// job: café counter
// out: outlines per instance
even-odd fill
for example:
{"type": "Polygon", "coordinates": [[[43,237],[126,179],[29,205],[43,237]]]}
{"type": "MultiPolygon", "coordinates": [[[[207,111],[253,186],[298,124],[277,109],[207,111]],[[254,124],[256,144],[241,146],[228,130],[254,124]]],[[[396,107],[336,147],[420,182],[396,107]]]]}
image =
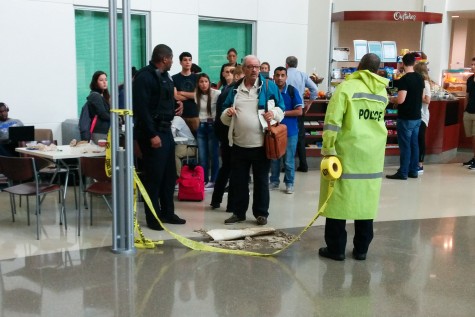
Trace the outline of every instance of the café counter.
{"type": "Polygon", "coordinates": [[[426,131],[426,155],[437,155],[448,151],[452,151],[455,154],[462,136],[463,139],[463,123],[462,118],[465,101],[465,99],[455,99],[451,100],[447,99],[436,100],[432,100],[429,105],[429,111],[430,115],[428,127],[426,131]]]}

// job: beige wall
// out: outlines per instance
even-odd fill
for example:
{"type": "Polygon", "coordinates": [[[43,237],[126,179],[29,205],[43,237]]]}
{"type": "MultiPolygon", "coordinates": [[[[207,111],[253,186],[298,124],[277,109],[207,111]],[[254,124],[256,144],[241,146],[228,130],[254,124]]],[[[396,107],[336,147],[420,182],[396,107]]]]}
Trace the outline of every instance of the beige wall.
{"type": "Polygon", "coordinates": [[[350,59],[353,60],[354,58],[353,40],[357,39],[361,40],[376,41],[396,41],[398,55],[402,48],[406,48],[410,50],[420,50],[420,45],[421,23],[377,22],[348,21],[346,22],[338,22],[339,26],[339,36],[337,41],[334,46],[337,47],[350,47],[350,59]],[[407,35],[411,33],[411,37],[407,35]]]}
{"type": "Polygon", "coordinates": [[[465,59],[465,66],[467,67],[471,65],[471,61],[474,56],[475,58],[475,19],[471,19],[468,23],[467,37],[467,41],[465,59]]]}

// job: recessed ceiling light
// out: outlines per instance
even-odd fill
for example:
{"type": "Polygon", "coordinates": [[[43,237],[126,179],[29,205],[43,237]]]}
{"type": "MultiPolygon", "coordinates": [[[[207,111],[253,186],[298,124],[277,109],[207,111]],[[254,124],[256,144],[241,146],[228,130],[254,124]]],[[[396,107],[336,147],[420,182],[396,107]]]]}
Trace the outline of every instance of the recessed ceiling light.
{"type": "Polygon", "coordinates": [[[461,16],[455,15],[453,16],[451,17],[453,18],[459,18],[461,16]]]}

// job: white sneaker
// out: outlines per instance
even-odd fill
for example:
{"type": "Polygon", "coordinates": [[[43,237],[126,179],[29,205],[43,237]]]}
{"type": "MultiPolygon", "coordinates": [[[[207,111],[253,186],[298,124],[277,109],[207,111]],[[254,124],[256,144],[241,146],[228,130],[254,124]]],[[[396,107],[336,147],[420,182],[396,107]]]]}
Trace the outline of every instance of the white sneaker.
{"type": "Polygon", "coordinates": [[[286,188],[286,194],[293,194],[294,192],[294,186],[292,185],[287,185],[286,188]]]}
{"type": "Polygon", "coordinates": [[[276,183],[271,182],[269,185],[269,189],[272,190],[277,190],[279,189],[279,185],[280,184],[276,183]]]}
{"type": "Polygon", "coordinates": [[[205,190],[213,190],[214,188],[214,184],[213,182],[209,182],[205,184],[205,190]]]}

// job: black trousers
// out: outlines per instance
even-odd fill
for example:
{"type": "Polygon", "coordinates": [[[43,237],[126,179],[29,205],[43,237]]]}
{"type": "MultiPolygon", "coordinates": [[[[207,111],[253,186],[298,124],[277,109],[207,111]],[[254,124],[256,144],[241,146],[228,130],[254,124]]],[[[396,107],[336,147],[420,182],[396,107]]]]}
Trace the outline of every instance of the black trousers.
{"type": "Polygon", "coordinates": [[[302,115],[297,118],[298,124],[298,140],[296,150],[297,156],[299,160],[299,165],[298,167],[303,170],[308,170],[308,167],[306,155],[306,150],[305,135],[304,116],[302,115]]]}
{"type": "Polygon", "coordinates": [[[419,162],[424,162],[426,145],[425,144],[425,138],[427,126],[426,125],[422,120],[419,129],[418,139],[419,151],[419,162]]]}
{"type": "MultiPolygon", "coordinates": [[[[345,252],[347,241],[346,220],[326,218],[325,231],[324,237],[329,252],[335,254],[344,254],[345,252]]],[[[366,253],[374,235],[373,230],[373,219],[369,220],[354,220],[355,233],[353,243],[356,252],[361,253],[366,253]]]]}
{"type": "MultiPolygon", "coordinates": [[[[151,148],[150,139],[146,138],[140,138],[137,140],[142,153],[141,167],[142,173],[142,180],[145,188],[150,198],[157,215],[161,219],[167,218],[174,215],[174,189],[176,181],[175,146],[175,144],[171,130],[164,132],[159,132],[159,136],[161,140],[162,146],[158,148],[151,148]]],[[[153,223],[155,220],[147,204],[145,204],[145,211],[147,223],[153,223]]]]}
{"type": "MultiPolygon", "coordinates": [[[[221,153],[221,165],[219,169],[218,174],[214,186],[211,202],[212,205],[221,203],[225,190],[225,188],[230,178],[231,170],[231,147],[226,143],[221,143],[220,147],[221,153]]],[[[232,202],[229,196],[228,199],[227,210],[233,210],[231,206],[232,206],[232,202]]]]}
{"type": "Polygon", "coordinates": [[[245,218],[249,203],[250,198],[249,191],[249,174],[252,168],[253,182],[253,199],[252,210],[255,217],[261,216],[268,217],[268,213],[270,197],[269,190],[269,183],[270,161],[266,156],[264,147],[250,148],[245,148],[233,145],[231,149],[231,170],[229,195],[232,200],[233,204],[231,211],[240,218],[245,218]]]}

